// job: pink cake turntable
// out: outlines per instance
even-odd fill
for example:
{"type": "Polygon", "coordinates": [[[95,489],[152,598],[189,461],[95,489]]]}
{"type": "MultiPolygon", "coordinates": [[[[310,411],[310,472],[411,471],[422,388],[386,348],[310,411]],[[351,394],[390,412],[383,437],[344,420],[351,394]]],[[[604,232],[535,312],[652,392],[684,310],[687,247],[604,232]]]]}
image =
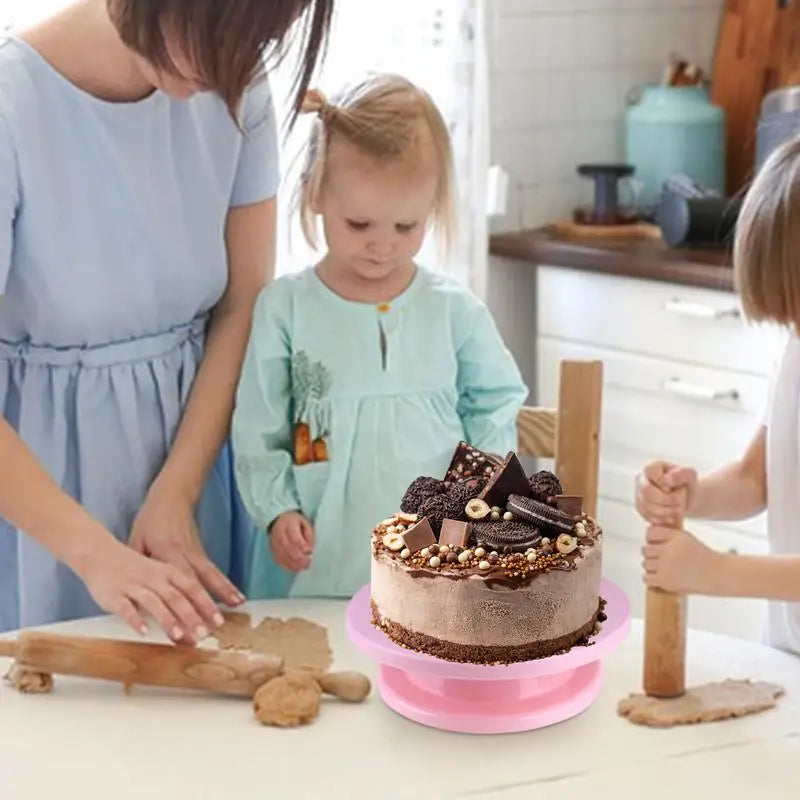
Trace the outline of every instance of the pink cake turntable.
{"type": "Polygon", "coordinates": [[[507,733],[533,730],[566,720],[583,712],[598,696],[602,682],[602,658],[621,644],[628,632],[630,621],[630,606],[626,595],[613,582],[602,580],[601,595],[605,600],[606,619],[599,634],[591,638],[589,646],[576,646],[566,653],[546,658],[506,665],[485,665],[454,663],[398,646],[371,623],[369,584],[362,588],[349,603],[347,610],[347,632],[354,644],[379,662],[378,688],[383,701],[396,712],[416,722],[444,730],[468,733],[507,733]]]}

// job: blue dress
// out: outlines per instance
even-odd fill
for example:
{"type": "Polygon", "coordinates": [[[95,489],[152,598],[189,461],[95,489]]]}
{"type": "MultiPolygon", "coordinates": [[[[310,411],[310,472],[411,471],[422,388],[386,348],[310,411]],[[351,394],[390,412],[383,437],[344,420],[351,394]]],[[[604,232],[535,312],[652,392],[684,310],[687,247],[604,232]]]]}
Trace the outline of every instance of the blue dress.
{"type": "MultiPolygon", "coordinates": [[[[276,129],[268,83],[255,84],[245,100],[243,136],[216,95],[207,93],[179,102],[158,91],[138,103],[110,103],[92,97],[66,80],[26,43],[13,36],[0,44],[0,411],[61,486],[124,542],[135,516],[170,447],[202,356],[208,316],[225,289],[228,272],[223,229],[228,208],[264,200],[276,194],[278,178],[276,129]]],[[[99,610],[78,578],[32,539],[0,519],[0,631],[94,614],[99,610]]],[[[210,475],[196,513],[204,544],[215,564],[242,585],[253,528],[234,488],[230,448],[226,445],[210,475]]]]}
{"type": "Polygon", "coordinates": [[[273,562],[264,533],[255,541],[252,575],[246,590],[251,597],[271,597],[288,591],[293,596],[350,596],[369,580],[371,528],[397,510],[406,487],[419,475],[444,476],[457,443],[463,439],[481,449],[503,454],[516,447],[516,419],[527,392],[513,357],[505,346],[485,305],[456,281],[419,267],[409,287],[388,305],[350,302],[328,289],[313,269],[282,277],[263,290],[255,309],[252,333],[242,373],[233,420],[233,439],[240,490],[250,512],[264,532],[281,513],[298,508],[315,524],[316,542],[311,567],[293,577],[273,562]]]}

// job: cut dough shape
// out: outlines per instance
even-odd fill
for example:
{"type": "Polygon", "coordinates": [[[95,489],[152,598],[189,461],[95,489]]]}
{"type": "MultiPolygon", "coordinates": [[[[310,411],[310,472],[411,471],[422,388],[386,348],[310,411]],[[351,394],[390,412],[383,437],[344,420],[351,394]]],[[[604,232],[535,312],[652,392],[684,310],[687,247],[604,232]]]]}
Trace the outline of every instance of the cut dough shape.
{"type": "Polygon", "coordinates": [[[283,659],[285,670],[304,670],[320,675],[328,671],[333,661],[333,655],[330,647],[326,628],[309,620],[298,618],[284,620],[266,617],[253,628],[250,614],[238,612],[224,613],[225,623],[210,634],[218,641],[220,649],[238,649],[278,655],[283,659]]]}
{"type": "Polygon", "coordinates": [[[773,708],[785,690],[778,684],[727,679],[722,681],[688,689],[683,696],[665,699],[652,697],[642,694],[633,694],[618,703],[618,713],[634,723],[654,727],[671,727],[677,725],[718,721],[757,713],[773,708]]]}

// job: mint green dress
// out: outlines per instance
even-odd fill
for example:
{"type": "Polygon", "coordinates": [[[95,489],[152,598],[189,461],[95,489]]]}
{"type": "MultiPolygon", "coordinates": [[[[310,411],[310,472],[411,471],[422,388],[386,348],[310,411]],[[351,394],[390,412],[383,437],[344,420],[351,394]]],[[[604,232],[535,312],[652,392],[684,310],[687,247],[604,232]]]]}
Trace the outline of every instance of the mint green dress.
{"type": "Polygon", "coordinates": [[[418,268],[409,287],[389,304],[378,305],[348,301],[331,291],[312,269],[279,278],[261,293],[257,306],[232,421],[236,479],[246,508],[266,534],[256,541],[247,596],[351,596],[369,580],[369,534],[375,524],[397,509],[407,485],[419,475],[444,476],[457,443],[462,439],[491,452],[504,453],[516,446],[516,416],[528,392],[486,306],[462,285],[441,274],[418,268]],[[266,530],[280,514],[297,508],[315,524],[316,544],[310,568],[294,576],[282,571],[271,558],[266,530]]]}

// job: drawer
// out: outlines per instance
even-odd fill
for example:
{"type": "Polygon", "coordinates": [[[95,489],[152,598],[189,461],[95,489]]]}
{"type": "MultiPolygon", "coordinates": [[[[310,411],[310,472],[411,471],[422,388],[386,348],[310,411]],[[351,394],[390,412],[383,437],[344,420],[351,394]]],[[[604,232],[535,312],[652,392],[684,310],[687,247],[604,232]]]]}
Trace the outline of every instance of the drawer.
{"type": "MultiPolygon", "coordinates": [[[[632,505],[601,499],[598,508],[598,518],[604,530],[603,575],[624,590],[631,602],[632,616],[642,618],[645,611],[645,588],[642,577],[640,552],[644,534],[644,525],[632,505]]],[[[755,640],[761,640],[767,602],[760,600],[695,596],[688,598],[688,613],[689,625],[694,628],[755,640]]],[[[699,536],[711,546],[720,549],[740,548],[740,553],[763,554],[766,550],[766,544],[707,528],[702,534],[698,531],[699,536]]]]}
{"type": "Polygon", "coordinates": [[[564,358],[600,359],[604,366],[601,435],[601,458],[639,468],[648,461],[659,458],[693,466],[703,472],[740,457],[761,422],[769,387],[768,378],[733,371],[716,369],[542,337],[537,341],[537,403],[553,407],[557,402],[558,364],[564,358]]]}
{"type": "Polygon", "coordinates": [[[756,375],[769,376],[773,370],[783,337],[779,330],[770,326],[749,326],[743,322],[737,297],[731,293],[693,287],[686,287],[634,278],[603,275],[556,267],[540,266],[537,272],[537,335],[576,341],[705,365],[736,370],[756,375]]]}

